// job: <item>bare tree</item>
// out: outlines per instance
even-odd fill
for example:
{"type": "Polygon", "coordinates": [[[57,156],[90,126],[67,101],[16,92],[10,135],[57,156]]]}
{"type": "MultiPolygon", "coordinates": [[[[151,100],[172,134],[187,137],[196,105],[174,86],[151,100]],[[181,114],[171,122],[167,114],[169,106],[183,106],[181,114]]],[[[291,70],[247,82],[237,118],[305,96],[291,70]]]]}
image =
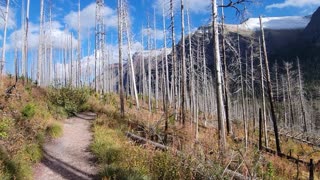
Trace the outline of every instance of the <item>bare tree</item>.
{"type": "Polygon", "coordinates": [[[182,117],[182,121],[183,125],[185,124],[186,116],[186,111],[185,107],[186,101],[185,103],[186,98],[186,94],[185,96],[186,90],[186,70],[185,47],[184,27],[184,0],[181,0],[181,32],[182,50],[181,58],[182,62],[182,74],[181,93],[182,97],[181,105],[182,117]]]}
{"type": "Polygon", "coordinates": [[[303,131],[306,132],[307,132],[307,126],[306,117],[306,113],[304,105],[304,96],[303,85],[302,74],[300,64],[299,58],[297,58],[298,77],[299,81],[299,94],[300,106],[302,115],[303,125],[303,131]]]}
{"type": "Polygon", "coordinates": [[[166,85],[166,92],[168,96],[169,103],[171,103],[171,96],[169,92],[171,92],[169,84],[169,67],[168,63],[167,48],[167,37],[166,24],[165,15],[165,11],[164,7],[165,7],[163,4],[162,12],[163,28],[163,42],[164,48],[165,68],[165,75],[166,81],[165,79],[166,85]]]}
{"type": "MultiPolygon", "coordinates": [[[[78,44],[77,51],[77,59],[78,63],[77,68],[77,73],[76,86],[79,87],[80,87],[81,79],[81,30],[80,32],[81,26],[81,15],[80,10],[81,12],[80,5],[80,0],[78,0],[78,42],[77,46],[78,44]]],[[[103,54],[102,55],[103,57],[103,54]]]]}
{"type": "Polygon", "coordinates": [[[292,90],[291,77],[291,73],[290,71],[292,67],[292,64],[290,63],[284,63],[285,65],[286,74],[287,88],[288,96],[289,106],[290,120],[291,120],[290,125],[291,129],[292,127],[295,123],[294,118],[293,101],[292,96],[292,90]]]}
{"type": "MultiPolygon", "coordinates": [[[[229,84],[228,77],[228,69],[226,53],[225,38],[225,31],[224,18],[225,20],[224,13],[224,8],[222,8],[221,13],[221,21],[222,19],[221,25],[222,49],[222,53],[224,68],[223,74],[224,80],[224,91],[225,109],[226,121],[227,129],[227,133],[230,135],[232,132],[232,125],[230,121],[229,112],[230,103],[229,100],[229,95],[228,82],[229,84]]],[[[223,6],[223,0],[221,0],[222,4],[223,6]]]]}
{"type": "Polygon", "coordinates": [[[174,106],[175,112],[175,120],[177,120],[177,84],[178,84],[177,79],[177,68],[175,46],[176,46],[175,42],[175,38],[174,13],[174,4],[173,0],[170,0],[170,7],[171,17],[170,15],[171,22],[171,26],[170,24],[171,29],[172,47],[172,53],[171,51],[172,57],[172,62],[173,66],[172,79],[171,83],[173,87],[171,87],[171,88],[173,92],[172,94],[174,106]]]}
{"type": "Polygon", "coordinates": [[[25,18],[24,27],[24,38],[22,54],[22,76],[26,78],[27,78],[27,74],[28,54],[28,40],[29,24],[29,14],[30,4],[30,0],[27,0],[27,9],[25,18]]]}
{"type": "Polygon", "coordinates": [[[123,38],[122,40],[123,22],[123,5],[122,0],[118,0],[118,35],[119,53],[119,67],[118,71],[119,81],[119,85],[120,103],[120,111],[121,117],[124,117],[124,101],[123,84],[123,75],[122,58],[122,44],[123,38]]]}
{"type": "Polygon", "coordinates": [[[261,45],[261,41],[259,37],[259,51],[260,67],[260,79],[261,83],[262,99],[262,115],[264,126],[264,130],[265,146],[268,147],[268,135],[267,128],[266,111],[266,106],[265,93],[264,76],[264,70],[262,54],[261,45]]]}
{"type": "Polygon", "coordinates": [[[126,9],[125,16],[124,26],[125,26],[127,40],[128,46],[128,56],[130,68],[131,72],[132,84],[134,95],[136,102],[137,109],[139,109],[140,108],[138,96],[137,91],[136,85],[135,72],[132,58],[131,45],[131,40],[130,29],[128,24],[129,22],[129,18],[128,9],[126,9]]]}
{"type": "Polygon", "coordinates": [[[269,66],[267,52],[265,40],[264,31],[262,23],[262,18],[260,15],[260,27],[262,38],[262,42],[264,58],[266,69],[266,73],[268,89],[267,90],[269,98],[270,107],[271,111],[271,118],[273,122],[274,131],[275,135],[276,144],[277,154],[279,155],[281,154],[281,150],[279,136],[277,123],[274,106],[273,101],[272,85],[271,84],[269,66]]]}
{"type": "Polygon", "coordinates": [[[37,75],[37,82],[40,87],[42,84],[41,79],[42,81],[42,70],[43,52],[43,34],[44,14],[44,0],[41,0],[40,3],[40,24],[39,41],[38,54],[38,58],[37,75]]]}
{"type": "Polygon", "coordinates": [[[9,14],[10,0],[6,0],[6,6],[4,22],[4,32],[3,37],[2,54],[1,60],[0,75],[2,76],[4,72],[5,63],[6,49],[6,42],[7,34],[8,20],[9,14]]]}
{"type": "Polygon", "coordinates": [[[216,89],[217,107],[218,126],[219,130],[219,144],[221,153],[225,151],[226,145],[225,127],[224,123],[225,121],[223,112],[224,106],[223,98],[222,85],[221,64],[219,42],[219,36],[217,19],[218,17],[217,3],[216,0],[212,0],[212,16],[213,20],[212,21],[213,29],[214,45],[213,49],[214,53],[215,67],[216,89]]]}

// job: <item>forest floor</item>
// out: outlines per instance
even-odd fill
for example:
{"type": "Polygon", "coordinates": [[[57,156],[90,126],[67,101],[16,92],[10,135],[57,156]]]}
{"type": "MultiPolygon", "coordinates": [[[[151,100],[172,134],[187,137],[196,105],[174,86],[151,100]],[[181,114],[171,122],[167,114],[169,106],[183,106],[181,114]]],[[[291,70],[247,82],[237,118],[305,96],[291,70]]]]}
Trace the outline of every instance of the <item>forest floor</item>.
{"type": "Polygon", "coordinates": [[[39,180],[45,179],[49,180],[66,179],[75,179],[80,180],[95,179],[96,175],[97,169],[94,162],[94,157],[91,153],[89,148],[92,138],[92,134],[90,130],[91,124],[91,120],[95,119],[95,114],[91,113],[83,113],[73,117],[65,120],[63,126],[63,136],[57,139],[54,139],[46,143],[45,144],[43,149],[44,151],[44,157],[41,162],[34,166],[34,180],[40,179],[39,180]]]}

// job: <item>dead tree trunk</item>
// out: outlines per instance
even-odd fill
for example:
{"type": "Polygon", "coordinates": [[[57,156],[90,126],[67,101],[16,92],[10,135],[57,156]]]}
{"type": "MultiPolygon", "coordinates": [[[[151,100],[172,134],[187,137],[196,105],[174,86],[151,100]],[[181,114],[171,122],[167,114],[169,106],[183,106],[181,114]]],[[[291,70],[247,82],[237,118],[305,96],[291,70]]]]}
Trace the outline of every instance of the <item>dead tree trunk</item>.
{"type": "Polygon", "coordinates": [[[226,145],[225,127],[224,123],[225,123],[223,112],[224,106],[223,100],[222,85],[221,64],[219,42],[219,38],[218,25],[217,21],[218,17],[217,3],[216,0],[212,0],[212,13],[213,21],[212,19],[213,31],[214,44],[213,51],[214,51],[215,69],[216,86],[217,110],[218,124],[219,132],[219,142],[220,152],[222,153],[225,151],[226,145]]]}
{"type": "MultiPolygon", "coordinates": [[[[224,10],[222,7],[222,23],[221,27],[222,43],[222,53],[224,68],[223,74],[224,80],[224,92],[225,108],[226,122],[227,128],[227,132],[229,136],[232,132],[232,125],[230,121],[229,112],[229,106],[230,104],[229,99],[228,78],[228,67],[226,59],[226,52],[225,39],[225,35],[224,18],[224,10]]],[[[223,4],[223,0],[222,0],[222,4],[223,4]]]]}
{"type": "Polygon", "coordinates": [[[129,15],[126,13],[124,24],[125,25],[127,41],[128,45],[128,55],[130,68],[131,72],[132,84],[133,91],[136,102],[136,106],[138,110],[140,108],[139,104],[139,100],[138,98],[136,82],[135,73],[132,57],[131,46],[131,39],[130,32],[128,24],[129,19],[129,15]]]}
{"type": "Polygon", "coordinates": [[[304,106],[304,102],[303,89],[303,83],[301,70],[300,65],[299,58],[297,58],[298,75],[299,83],[299,96],[300,104],[301,108],[302,118],[304,124],[303,128],[304,132],[307,132],[307,125],[306,118],[306,114],[304,106]]]}
{"type": "Polygon", "coordinates": [[[287,82],[288,98],[289,104],[290,118],[291,122],[290,123],[290,127],[292,128],[295,122],[294,123],[293,104],[292,99],[292,95],[291,91],[292,93],[291,81],[290,74],[291,64],[287,63],[285,63],[286,76],[287,82]]]}
{"type": "Polygon", "coordinates": [[[3,39],[2,52],[1,63],[0,72],[0,76],[2,76],[5,70],[4,71],[5,64],[6,48],[7,31],[8,21],[9,14],[10,0],[6,0],[6,7],[4,23],[4,30],[3,39]]]}
{"type": "Polygon", "coordinates": [[[264,76],[264,70],[262,54],[261,48],[260,37],[259,40],[259,51],[260,67],[260,79],[261,83],[262,99],[262,117],[264,125],[264,132],[265,146],[268,147],[268,134],[267,129],[266,112],[266,106],[265,93],[264,76]]]}
{"type": "Polygon", "coordinates": [[[182,119],[182,124],[185,125],[186,113],[185,106],[186,94],[185,96],[186,90],[186,70],[185,47],[184,27],[184,0],[181,0],[181,32],[182,50],[181,58],[182,62],[182,76],[181,91],[182,99],[181,103],[182,119]]]}
{"type": "Polygon", "coordinates": [[[260,28],[262,35],[262,41],[264,56],[265,63],[266,67],[266,71],[268,88],[269,101],[270,105],[271,113],[271,118],[273,122],[275,137],[276,142],[276,146],[277,154],[279,155],[281,154],[281,150],[279,136],[277,123],[274,106],[273,101],[272,87],[270,78],[270,74],[268,60],[266,45],[265,40],[264,31],[262,23],[262,18],[260,15],[260,28]]]}
{"type": "Polygon", "coordinates": [[[44,0],[41,0],[40,3],[40,24],[39,41],[38,54],[38,58],[37,75],[37,80],[38,86],[41,86],[42,84],[41,80],[42,74],[42,70],[43,52],[43,32],[44,16],[44,0]]]}
{"type": "Polygon", "coordinates": [[[122,0],[118,0],[118,35],[119,53],[119,67],[118,71],[119,81],[119,85],[120,103],[120,111],[121,117],[124,117],[124,101],[123,84],[123,79],[122,54],[122,41],[123,21],[122,23],[123,17],[123,10],[122,5],[123,7],[122,0]]]}

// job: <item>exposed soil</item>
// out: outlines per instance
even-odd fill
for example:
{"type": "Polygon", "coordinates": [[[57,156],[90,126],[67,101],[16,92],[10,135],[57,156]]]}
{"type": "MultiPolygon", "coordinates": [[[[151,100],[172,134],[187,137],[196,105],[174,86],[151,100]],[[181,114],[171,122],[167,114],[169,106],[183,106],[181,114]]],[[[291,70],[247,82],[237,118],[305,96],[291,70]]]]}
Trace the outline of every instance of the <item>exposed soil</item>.
{"type": "Polygon", "coordinates": [[[92,139],[92,134],[90,130],[91,122],[95,117],[95,114],[91,113],[82,113],[77,115],[77,117],[69,118],[64,121],[63,130],[63,136],[57,139],[52,140],[44,145],[44,157],[42,161],[34,167],[34,179],[37,180],[60,180],[65,179],[72,180],[70,179],[81,180],[96,179],[97,168],[95,167],[94,160],[94,156],[90,153],[89,148],[90,143],[92,139]]]}

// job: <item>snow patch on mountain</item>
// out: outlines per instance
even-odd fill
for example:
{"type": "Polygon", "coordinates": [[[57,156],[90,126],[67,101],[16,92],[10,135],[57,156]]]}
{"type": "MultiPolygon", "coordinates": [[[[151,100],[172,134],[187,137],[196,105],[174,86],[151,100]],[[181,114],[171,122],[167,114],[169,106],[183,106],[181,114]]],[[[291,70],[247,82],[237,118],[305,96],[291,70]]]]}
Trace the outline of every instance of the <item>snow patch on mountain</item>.
{"type": "MultiPolygon", "coordinates": [[[[307,26],[311,19],[310,16],[285,16],[283,17],[263,17],[262,19],[263,25],[265,29],[281,30],[296,29],[303,29],[307,26]]],[[[259,18],[250,18],[240,24],[240,28],[244,29],[253,30],[258,30],[260,29],[260,25],[259,18]]]]}

